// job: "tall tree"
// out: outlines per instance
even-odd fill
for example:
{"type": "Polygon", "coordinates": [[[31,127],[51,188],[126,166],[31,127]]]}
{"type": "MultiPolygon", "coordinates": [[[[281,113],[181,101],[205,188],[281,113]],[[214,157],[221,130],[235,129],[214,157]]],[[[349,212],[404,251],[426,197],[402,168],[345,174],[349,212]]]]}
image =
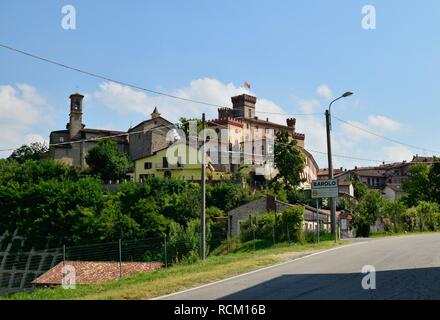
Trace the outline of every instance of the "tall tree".
{"type": "Polygon", "coordinates": [[[434,163],[430,169],[429,176],[429,181],[431,197],[431,200],[436,202],[440,204],[440,159],[436,158],[435,157],[434,163]]]}
{"type": "Polygon", "coordinates": [[[405,197],[405,201],[408,207],[416,206],[421,201],[430,201],[430,180],[429,175],[430,169],[427,165],[423,164],[416,164],[411,166],[409,170],[409,176],[408,180],[403,183],[403,190],[409,195],[405,197]]]}
{"type": "Polygon", "coordinates": [[[274,177],[275,182],[280,180],[286,189],[295,189],[305,180],[301,177],[301,173],[304,171],[305,165],[305,157],[297,145],[296,140],[290,139],[287,131],[282,130],[276,134],[276,138],[274,152],[274,158],[275,166],[279,173],[274,177]]]}
{"type": "Polygon", "coordinates": [[[10,160],[14,160],[20,163],[23,163],[29,160],[40,160],[45,158],[49,158],[47,156],[47,154],[49,150],[45,143],[34,142],[29,145],[23,145],[19,148],[13,151],[13,153],[7,158],[10,160]]]}
{"type": "Polygon", "coordinates": [[[92,149],[90,149],[86,157],[87,164],[90,166],[91,173],[99,177],[104,180],[114,180],[123,178],[130,169],[131,165],[127,155],[120,153],[115,142],[109,139],[100,140],[92,149]]]}

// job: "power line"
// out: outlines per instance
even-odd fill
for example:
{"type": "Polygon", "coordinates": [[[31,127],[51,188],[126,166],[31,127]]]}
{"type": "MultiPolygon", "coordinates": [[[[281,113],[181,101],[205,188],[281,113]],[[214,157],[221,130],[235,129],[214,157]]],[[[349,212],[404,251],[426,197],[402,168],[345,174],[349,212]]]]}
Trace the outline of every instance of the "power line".
{"type": "MultiPolygon", "coordinates": [[[[171,94],[164,92],[141,87],[137,85],[131,84],[127,82],[114,79],[107,76],[102,75],[74,67],[68,65],[54,60],[42,57],[38,55],[15,48],[5,45],[0,43],[0,47],[7,49],[14,52],[19,53],[38,60],[51,64],[87,75],[96,78],[103,80],[108,81],[139,90],[166,97],[179,100],[207,106],[219,108],[223,108],[225,106],[217,104],[183,97],[171,94]]],[[[292,116],[314,116],[322,113],[280,113],[274,112],[256,111],[256,113],[265,114],[292,116]]]]}
{"type": "MultiPolygon", "coordinates": [[[[116,80],[112,78],[74,67],[46,58],[18,49],[5,45],[0,43],[0,47],[7,49],[14,52],[22,54],[41,61],[61,67],[87,75],[96,78],[112,82],[133,88],[139,90],[175,99],[188,102],[219,108],[225,107],[221,105],[198,100],[178,96],[159,91],[138,86],[124,81],[116,80]]],[[[421,147],[416,146],[387,137],[376,133],[364,128],[355,125],[348,121],[339,118],[333,115],[332,117],[339,121],[370,134],[391,142],[405,146],[413,149],[417,149],[426,152],[428,151],[440,154],[440,152],[421,147]]],[[[256,113],[276,115],[295,116],[311,116],[320,115],[321,113],[281,113],[274,112],[256,111],[256,113]]],[[[359,158],[341,155],[334,155],[338,157],[366,161],[384,162],[378,160],[359,158]]],[[[127,134],[121,134],[114,136],[110,136],[92,139],[92,140],[96,140],[125,135],[127,134]]],[[[0,152],[16,150],[13,148],[8,148],[6,149],[0,149],[0,152]]],[[[76,142],[91,141],[89,140],[84,140],[80,141],[74,141],[76,142]]],[[[312,151],[318,153],[323,153],[320,151],[312,151]]],[[[67,142],[66,144],[70,144],[75,142],[67,142]]],[[[59,145],[64,143],[50,145],[59,145]]]]}
{"type": "Polygon", "coordinates": [[[440,152],[435,150],[432,150],[422,147],[415,146],[401,141],[384,136],[376,133],[370,130],[356,125],[348,121],[342,119],[336,116],[332,115],[332,118],[334,118],[339,121],[357,129],[367,133],[369,134],[380,138],[391,142],[397,144],[405,146],[414,149],[421,150],[425,152],[432,152],[438,154],[440,154],[440,152]]]}

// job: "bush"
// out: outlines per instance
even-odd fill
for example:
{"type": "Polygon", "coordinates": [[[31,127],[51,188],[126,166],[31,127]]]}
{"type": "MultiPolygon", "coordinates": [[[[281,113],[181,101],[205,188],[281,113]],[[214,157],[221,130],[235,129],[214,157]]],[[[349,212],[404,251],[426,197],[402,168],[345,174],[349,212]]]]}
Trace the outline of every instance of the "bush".
{"type": "Polygon", "coordinates": [[[416,208],[408,208],[403,214],[401,218],[403,228],[405,231],[412,232],[416,230],[418,226],[418,214],[416,208]]]}
{"type": "Polygon", "coordinates": [[[268,213],[257,217],[256,236],[257,239],[265,240],[269,240],[273,241],[276,223],[276,214],[274,213],[268,213]]]}
{"type": "MultiPolygon", "coordinates": [[[[185,228],[173,221],[170,225],[170,232],[167,245],[167,257],[169,262],[177,264],[182,263],[192,263],[198,260],[200,256],[200,219],[194,219],[189,221],[185,228]]],[[[207,225],[206,234],[207,244],[210,239],[210,232],[209,225],[207,225]]],[[[206,253],[208,256],[209,248],[207,245],[206,249],[206,253]]]]}
{"type": "Polygon", "coordinates": [[[301,236],[299,232],[303,228],[304,214],[304,206],[293,206],[295,207],[290,207],[286,209],[282,212],[281,219],[281,233],[280,231],[281,238],[280,240],[300,241],[299,237],[301,236]]]}
{"type": "Polygon", "coordinates": [[[370,221],[367,217],[359,215],[357,215],[353,217],[353,224],[355,227],[355,233],[356,237],[369,237],[370,233],[370,221]]]}

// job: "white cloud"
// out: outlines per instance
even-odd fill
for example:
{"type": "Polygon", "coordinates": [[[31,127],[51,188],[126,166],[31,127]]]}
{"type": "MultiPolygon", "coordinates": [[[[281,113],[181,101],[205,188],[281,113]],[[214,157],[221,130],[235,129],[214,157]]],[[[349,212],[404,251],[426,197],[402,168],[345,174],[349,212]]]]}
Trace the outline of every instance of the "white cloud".
{"type": "Polygon", "coordinates": [[[333,95],[332,91],[326,84],[322,84],[317,88],[316,93],[319,97],[324,98],[329,100],[331,99],[333,95]]]}
{"type": "MultiPolygon", "coordinates": [[[[27,84],[17,84],[16,86],[8,85],[0,85],[0,149],[16,148],[22,145],[37,141],[40,142],[44,141],[41,135],[36,133],[37,128],[51,121],[50,112],[47,112],[49,107],[45,99],[38,94],[35,88],[27,84]]],[[[0,157],[7,157],[12,151],[4,151],[0,153],[0,157]]]]}
{"type": "MultiPolygon", "coordinates": [[[[192,117],[196,117],[200,118],[203,111],[208,119],[217,117],[217,108],[214,106],[203,105],[156,95],[141,91],[135,90],[129,87],[110,82],[104,82],[99,85],[99,90],[94,93],[94,97],[98,99],[103,105],[116,111],[127,114],[133,112],[147,115],[151,113],[156,105],[164,117],[172,121],[177,121],[179,117],[183,116],[188,118],[192,117]]],[[[236,87],[233,83],[224,84],[215,79],[204,78],[191,81],[189,87],[185,87],[170,92],[170,94],[188,99],[203,101],[217,105],[231,106],[230,96],[251,92],[243,87],[236,87]]],[[[273,110],[273,112],[277,112],[282,109],[266,100],[262,99],[257,101],[257,107],[260,110],[273,110]]]]}
{"type": "Polygon", "coordinates": [[[378,115],[376,116],[369,116],[367,122],[370,126],[387,131],[396,131],[400,129],[402,125],[398,122],[385,116],[378,115]]]}
{"type": "Polygon", "coordinates": [[[393,162],[396,161],[411,161],[413,157],[413,153],[407,148],[405,146],[399,145],[394,145],[392,146],[384,147],[383,149],[383,153],[385,157],[385,159],[384,160],[393,162]]]}
{"type": "Polygon", "coordinates": [[[308,100],[299,100],[298,99],[297,104],[304,113],[314,113],[318,111],[320,107],[320,104],[318,100],[314,99],[310,99],[308,100]]]}
{"type": "MultiPolygon", "coordinates": [[[[99,89],[93,93],[92,97],[108,108],[124,114],[137,113],[148,116],[156,105],[164,117],[174,122],[178,121],[179,117],[200,117],[202,112],[206,113],[207,120],[217,118],[217,108],[168,98],[132,89],[132,88],[109,82],[104,82],[99,85],[99,89]]],[[[409,150],[387,148],[379,138],[351,126],[333,121],[332,139],[333,153],[362,158],[369,158],[388,161],[396,161],[409,155],[409,150]]],[[[236,86],[232,83],[225,84],[215,79],[205,78],[191,81],[189,86],[169,91],[170,94],[186,98],[231,107],[230,97],[235,95],[246,93],[253,94],[248,89],[236,86]]],[[[297,116],[297,131],[306,135],[305,145],[307,149],[326,152],[327,146],[324,112],[322,115],[297,116]]],[[[382,115],[372,115],[364,122],[348,121],[353,125],[370,129],[379,133],[398,130],[401,126],[398,122],[382,115]]],[[[261,120],[267,117],[271,121],[283,124],[289,116],[275,113],[290,113],[271,100],[258,97],[256,110],[275,114],[256,113],[261,120]]],[[[305,99],[296,98],[295,103],[302,113],[309,114],[324,111],[318,98],[305,99]]],[[[373,163],[334,157],[334,167],[344,166],[348,168],[356,166],[369,165],[373,163]]],[[[321,85],[316,92],[319,97],[330,99],[333,94],[327,85],[321,85]]],[[[328,156],[317,153],[313,153],[321,167],[326,167],[328,156]]]]}

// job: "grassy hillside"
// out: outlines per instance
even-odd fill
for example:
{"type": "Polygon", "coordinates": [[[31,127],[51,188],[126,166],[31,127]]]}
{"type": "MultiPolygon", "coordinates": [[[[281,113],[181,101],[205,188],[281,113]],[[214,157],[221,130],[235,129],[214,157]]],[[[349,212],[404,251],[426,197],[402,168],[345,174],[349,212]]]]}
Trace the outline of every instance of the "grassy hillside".
{"type": "Polygon", "coordinates": [[[206,260],[186,265],[180,265],[148,273],[140,274],[127,278],[98,285],[81,285],[74,289],[66,290],[60,287],[53,289],[38,289],[31,293],[18,293],[0,298],[17,300],[30,299],[148,299],[175,292],[247,272],[302,256],[320,250],[330,248],[347,243],[342,240],[336,244],[332,241],[325,241],[318,244],[280,244],[265,249],[265,243],[260,240],[256,243],[249,243],[236,248],[234,252],[223,256],[210,256],[206,260]],[[253,251],[253,247],[262,249],[253,251]]]}

